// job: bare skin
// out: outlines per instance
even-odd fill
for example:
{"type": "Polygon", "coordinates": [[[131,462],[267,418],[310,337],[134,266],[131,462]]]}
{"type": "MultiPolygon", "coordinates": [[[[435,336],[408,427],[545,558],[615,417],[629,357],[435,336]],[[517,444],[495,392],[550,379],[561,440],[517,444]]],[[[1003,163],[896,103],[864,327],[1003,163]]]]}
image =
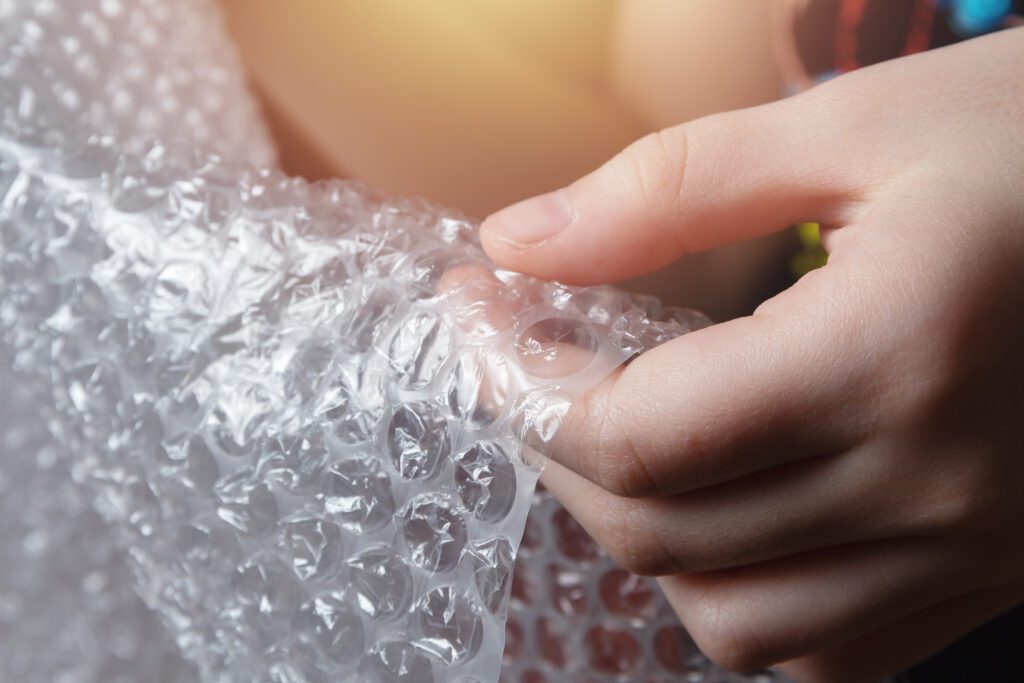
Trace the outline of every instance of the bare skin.
{"type": "Polygon", "coordinates": [[[652,271],[684,255],[754,238],[809,219],[826,225],[829,263],[747,316],[688,335],[641,356],[573,406],[558,438],[544,482],[617,560],[635,572],[656,575],[682,620],[708,655],[735,670],[779,663],[801,682],[867,681],[908,666],[1024,599],[1024,147],[1024,30],[1017,29],[855,72],[788,100],[690,122],[643,138],[593,173],[560,190],[491,215],[480,229],[486,250],[501,267],[578,284],[610,282],[652,271]]]}
{"type": "MultiPolygon", "coordinates": [[[[310,178],[355,177],[392,196],[418,195],[477,216],[570,182],[645,133],[711,113],[775,100],[779,87],[770,39],[769,4],[761,0],[532,0],[438,0],[412,4],[398,0],[304,0],[301,12],[278,0],[221,0],[231,31],[268,118],[285,172],[310,178]]],[[[773,269],[790,245],[785,234],[685,258],[675,268],[622,284],[628,289],[656,294],[670,304],[695,306],[721,319],[749,312],[772,282],[773,269]]]]}

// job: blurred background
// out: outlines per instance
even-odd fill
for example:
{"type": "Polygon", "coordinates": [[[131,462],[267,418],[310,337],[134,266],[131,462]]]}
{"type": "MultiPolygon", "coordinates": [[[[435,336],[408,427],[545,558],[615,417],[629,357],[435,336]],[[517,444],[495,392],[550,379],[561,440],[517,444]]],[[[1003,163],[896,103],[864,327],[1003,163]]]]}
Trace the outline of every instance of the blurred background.
{"type": "MultiPolygon", "coordinates": [[[[419,195],[479,218],[511,202],[562,186],[593,169],[641,135],[714,112],[754,105],[776,98],[781,91],[770,31],[773,3],[757,0],[682,2],[675,0],[460,0],[348,2],[309,0],[299,5],[268,0],[223,0],[230,26],[271,124],[285,170],[308,178],[347,177],[360,179],[392,196],[419,195]]],[[[630,289],[657,294],[667,303],[693,306],[720,320],[744,314],[789,282],[788,257],[796,240],[788,233],[687,258],[663,271],[624,284],[630,289]]]]}

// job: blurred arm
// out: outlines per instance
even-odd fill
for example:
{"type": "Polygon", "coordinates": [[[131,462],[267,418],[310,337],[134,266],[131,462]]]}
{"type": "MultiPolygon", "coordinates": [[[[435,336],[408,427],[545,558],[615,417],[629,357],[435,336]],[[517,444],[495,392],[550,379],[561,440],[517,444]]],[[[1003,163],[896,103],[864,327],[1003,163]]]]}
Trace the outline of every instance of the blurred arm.
{"type": "MultiPolygon", "coordinates": [[[[461,0],[433,0],[429,2],[308,0],[299,5],[271,0],[224,0],[230,24],[257,89],[265,96],[274,117],[290,125],[334,174],[355,176],[393,195],[419,195],[481,215],[513,201],[558,186],[596,166],[644,132],[606,90],[570,76],[570,68],[546,68],[542,60],[530,58],[488,29],[486,3],[461,0]]],[[[573,41],[581,38],[567,31],[565,50],[581,49],[573,41]]],[[[544,21],[541,3],[528,3],[544,21]]],[[[575,12],[587,9],[574,1],[575,12]]],[[[597,31],[590,40],[603,38],[597,31]]]]}

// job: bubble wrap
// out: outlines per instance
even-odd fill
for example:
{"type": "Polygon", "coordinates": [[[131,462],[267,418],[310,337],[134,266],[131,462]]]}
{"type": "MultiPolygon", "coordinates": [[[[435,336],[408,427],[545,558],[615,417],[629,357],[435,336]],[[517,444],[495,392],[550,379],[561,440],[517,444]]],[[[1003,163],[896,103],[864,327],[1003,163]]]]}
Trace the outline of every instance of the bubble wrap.
{"type": "Polygon", "coordinates": [[[604,289],[572,289],[493,270],[479,249],[471,222],[416,201],[390,202],[352,183],[307,184],[264,169],[274,155],[215,11],[203,1],[0,1],[0,378],[8,392],[1,414],[0,542],[12,550],[0,556],[0,678],[21,681],[497,681],[507,681],[726,680],[698,654],[651,583],[615,568],[547,493],[534,498],[538,461],[529,447],[546,444],[571,401],[628,357],[707,322],[700,316],[604,289]],[[530,506],[532,522],[517,555],[530,506]]]}

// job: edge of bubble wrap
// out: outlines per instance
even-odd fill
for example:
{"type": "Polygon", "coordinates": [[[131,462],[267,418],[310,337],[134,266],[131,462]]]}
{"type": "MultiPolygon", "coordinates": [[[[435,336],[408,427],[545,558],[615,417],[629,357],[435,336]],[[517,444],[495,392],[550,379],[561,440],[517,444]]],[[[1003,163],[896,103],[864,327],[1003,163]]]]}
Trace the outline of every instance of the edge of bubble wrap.
{"type": "Polygon", "coordinates": [[[15,369],[47,384],[55,399],[50,422],[54,437],[75,457],[72,474],[98,495],[98,506],[132,559],[143,598],[171,624],[180,647],[208,676],[244,680],[268,671],[282,681],[333,677],[426,680],[427,671],[497,679],[511,566],[537,474],[517,452],[522,439],[549,439],[569,401],[634,352],[689,329],[700,317],[679,312],[670,324],[651,323],[658,304],[601,289],[580,290],[490,271],[468,222],[420,202],[382,203],[356,184],[309,184],[214,158],[184,155],[155,143],[141,156],[119,155],[114,140],[91,135],[65,153],[5,141],[0,146],[4,305],[0,313],[4,342],[15,350],[15,369]],[[479,282],[512,313],[502,323],[480,317],[479,282]],[[480,270],[472,285],[439,295],[441,277],[455,267],[480,270]],[[411,569],[410,587],[390,586],[378,570],[397,558],[411,569]],[[554,376],[565,347],[590,354],[554,376]],[[503,371],[479,362],[480,353],[495,354],[503,371]],[[392,601],[393,616],[374,612],[379,601],[392,601]],[[494,504],[515,482],[514,502],[494,504]]]}

